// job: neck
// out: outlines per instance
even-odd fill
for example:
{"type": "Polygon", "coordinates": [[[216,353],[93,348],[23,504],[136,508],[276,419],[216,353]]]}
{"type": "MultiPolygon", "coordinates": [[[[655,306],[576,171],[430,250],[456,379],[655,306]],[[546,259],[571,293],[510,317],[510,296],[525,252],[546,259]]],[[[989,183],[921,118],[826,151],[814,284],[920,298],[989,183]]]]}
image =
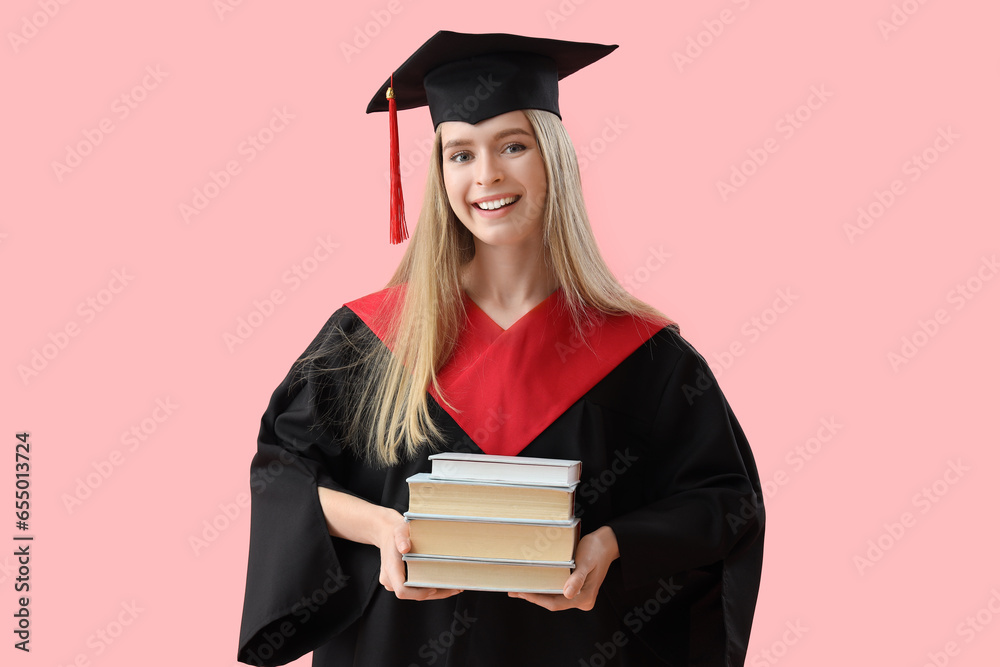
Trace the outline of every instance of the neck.
{"type": "Polygon", "coordinates": [[[464,290],[480,305],[493,304],[505,308],[523,306],[532,307],[545,299],[558,287],[558,283],[550,268],[546,266],[542,249],[540,244],[530,249],[519,247],[501,247],[484,244],[476,240],[475,256],[466,267],[463,283],[464,290]]]}

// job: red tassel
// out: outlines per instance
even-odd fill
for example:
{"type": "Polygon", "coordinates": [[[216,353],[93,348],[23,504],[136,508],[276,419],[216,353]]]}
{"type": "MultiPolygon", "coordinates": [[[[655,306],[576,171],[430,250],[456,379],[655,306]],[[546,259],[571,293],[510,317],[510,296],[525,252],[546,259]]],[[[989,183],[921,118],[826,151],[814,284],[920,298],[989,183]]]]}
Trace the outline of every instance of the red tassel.
{"type": "Polygon", "coordinates": [[[390,129],[390,244],[397,244],[409,237],[406,226],[399,158],[399,146],[396,101],[392,85],[392,74],[386,95],[389,107],[390,129]]]}

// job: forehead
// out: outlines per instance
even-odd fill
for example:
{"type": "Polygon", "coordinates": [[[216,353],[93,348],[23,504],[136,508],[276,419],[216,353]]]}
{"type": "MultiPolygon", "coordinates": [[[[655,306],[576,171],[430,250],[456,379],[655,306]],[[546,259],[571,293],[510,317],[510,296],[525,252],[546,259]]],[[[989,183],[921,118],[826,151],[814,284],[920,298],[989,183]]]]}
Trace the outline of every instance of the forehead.
{"type": "Polygon", "coordinates": [[[524,130],[529,135],[533,137],[534,133],[530,123],[522,110],[516,110],[486,119],[475,124],[459,121],[445,121],[440,124],[442,140],[443,144],[455,140],[489,139],[493,137],[496,133],[515,128],[524,130]]]}

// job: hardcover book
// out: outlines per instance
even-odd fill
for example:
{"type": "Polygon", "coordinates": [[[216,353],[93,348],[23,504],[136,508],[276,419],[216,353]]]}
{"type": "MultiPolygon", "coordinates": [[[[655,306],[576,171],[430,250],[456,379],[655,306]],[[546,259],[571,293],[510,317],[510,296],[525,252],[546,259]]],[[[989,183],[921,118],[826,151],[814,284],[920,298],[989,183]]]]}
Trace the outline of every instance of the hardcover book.
{"type": "Polygon", "coordinates": [[[561,594],[564,585],[574,566],[574,561],[556,562],[532,562],[513,560],[465,558],[451,558],[427,555],[403,554],[408,576],[406,585],[416,587],[453,588],[468,590],[531,592],[553,594],[561,594]]]}
{"type": "Polygon", "coordinates": [[[580,481],[582,465],[580,461],[529,457],[492,455],[450,452],[442,452],[428,457],[432,462],[431,478],[440,479],[498,481],[512,483],[526,483],[559,486],[568,486],[580,481]]]}
{"type": "Polygon", "coordinates": [[[415,513],[448,515],[551,520],[572,520],[574,513],[576,484],[565,486],[537,485],[467,480],[437,479],[426,473],[420,473],[407,479],[409,486],[409,511],[415,513]]]}
{"type": "Polygon", "coordinates": [[[409,524],[411,553],[417,554],[485,558],[512,559],[530,561],[572,561],[579,534],[579,518],[568,521],[534,521],[525,519],[509,520],[479,517],[459,517],[444,515],[431,515],[406,512],[404,516],[409,524]]]}

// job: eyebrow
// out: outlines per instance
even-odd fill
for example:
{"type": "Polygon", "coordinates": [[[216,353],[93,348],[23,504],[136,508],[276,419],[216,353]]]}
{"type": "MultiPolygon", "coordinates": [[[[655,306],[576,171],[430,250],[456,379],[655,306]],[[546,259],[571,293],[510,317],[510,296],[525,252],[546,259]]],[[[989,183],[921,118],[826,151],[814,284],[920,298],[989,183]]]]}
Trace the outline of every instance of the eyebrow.
{"type": "MultiPolygon", "coordinates": [[[[521,128],[510,128],[501,131],[494,135],[493,140],[496,141],[511,135],[524,135],[529,137],[533,136],[528,131],[521,128]]],[[[453,139],[443,146],[443,149],[447,149],[452,147],[469,145],[472,143],[469,139],[461,138],[459,139],[453,139]]]]}

